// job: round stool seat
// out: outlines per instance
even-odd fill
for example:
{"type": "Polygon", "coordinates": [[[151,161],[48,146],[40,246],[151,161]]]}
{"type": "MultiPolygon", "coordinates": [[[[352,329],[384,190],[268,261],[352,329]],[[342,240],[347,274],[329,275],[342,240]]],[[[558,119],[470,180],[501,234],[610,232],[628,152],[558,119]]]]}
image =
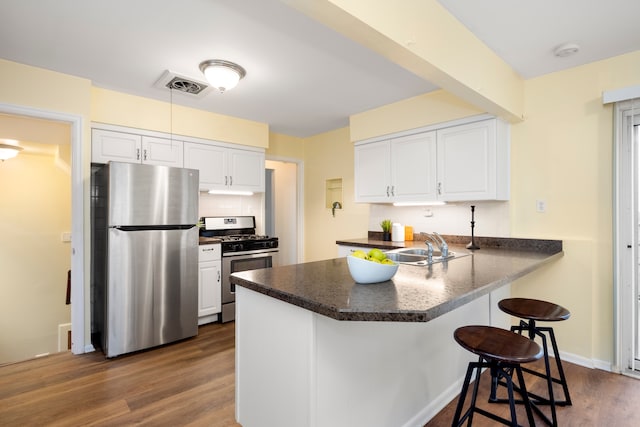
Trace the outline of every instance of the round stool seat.
{"type": "Polygon", "coordinates": [[[469,351],[485,358],[508,363],[523,363],[532,362],[541,358],[543,354],[542,348],[537,343],[523,336],[510,331],[499,328],[488,326],[481,326],[474,325],[457,328],[454,334],[455,340],[463,347],[469,351]]]}
{"type": "Polygon", "coordinates": [[[545,301],[525,298],[508,298],[500,301],[498,305],[501,310],[506,313],[516,317],[538,321],[546,321],[550,322],[567,320],[570,316],[570,311],[559,305],[545,301]]]}

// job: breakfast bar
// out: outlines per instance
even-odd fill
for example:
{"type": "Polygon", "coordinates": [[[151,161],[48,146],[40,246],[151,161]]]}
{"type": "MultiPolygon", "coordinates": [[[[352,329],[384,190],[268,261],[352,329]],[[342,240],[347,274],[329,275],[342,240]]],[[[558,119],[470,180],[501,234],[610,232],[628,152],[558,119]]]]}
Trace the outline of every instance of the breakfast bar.
{"type": "MultiPolygon", "coordinates": [[[[458,393],[466,365],[473,356],[456,346],[451,335],[458,326],[474,324],[508,327],[510,319],[496,308],[498,300],[510,296],[510,284],[516,279],[558,259],[563,255],[561,241],[532,241],[530,245],[485,247],[472,253],[461,246],[452,245],[450,249],[461,255],[449,261],[425,266],[401,265],[392,280],[374,284],[355,284],[348,270],[345,258],[235,273],[230,278],[236,286],[237,315],[236,322],[236,420],[245,427],[267,425],[290,426],[422,426],[458,393]]],[[[368,246],[362,242],[352,242],[357,246],[368,246]]]]}

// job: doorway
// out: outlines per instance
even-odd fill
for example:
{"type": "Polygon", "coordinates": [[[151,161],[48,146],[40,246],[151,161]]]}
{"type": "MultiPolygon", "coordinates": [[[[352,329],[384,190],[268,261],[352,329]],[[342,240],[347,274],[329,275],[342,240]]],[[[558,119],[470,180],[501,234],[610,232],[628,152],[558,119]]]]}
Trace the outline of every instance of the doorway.
{"type": "Polygon", "coordinates": [[[640,377],[640,242],[639,238],[640,216],[640,98],[616,104],[616,113],[615,128],[616,132],[615,151],[615,228],[614,251],[615,279],[617,311],[617,364],[623,374],[640,377]]]}
{"type": "MultiPolygon", "coordinates": [[[[0,103],[0,114],[54,122],[68,126],[69,130],[69,154],[71,171],[70,175],[71,203],[71,240],[68,254],[71,258],[70,290],[71,306],[71,349],[74,354],[78,354],[94,350],[91,345],[85,346],[85,323],[84,270],[84,218],[83,207],[84,201],[83,172],[82,161],[83,157],[82,142],[82,116],[45,110],[4,103],[0,103]]],[[[32,266],[37,267],[37,260],[32,260],[32,266]]],[[[66,331],[64,329],[60,332],[64,335],[66,331]]],[[[30,197],[28,193],[23,197],[30,197]]],[[[46,209],[42,214],[46,216],[46,209]]],[[[35,311],[38,307],[31,307],[35,311]]],[[[63,278],[63,290],[65,285],[63,278]]]]}
{"type": "Polygon", "coordinates": [[[279,241],[279,259],[280,265],[288,265],[302,262],[303,258],[302,250],[303,246],[302,183],[302,162],[294,159],[281,159],[275,160],[268,159],[266,163],[265,196],[265,229],[268,234],[278,237],[279,241]]]}

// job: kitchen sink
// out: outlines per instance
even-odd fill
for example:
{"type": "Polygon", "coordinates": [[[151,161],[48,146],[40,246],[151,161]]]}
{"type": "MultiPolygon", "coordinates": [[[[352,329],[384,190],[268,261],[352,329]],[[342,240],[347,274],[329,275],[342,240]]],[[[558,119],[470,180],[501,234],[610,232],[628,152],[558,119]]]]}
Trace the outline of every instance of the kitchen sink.
{"type": "Polygon", "coordinates": [[[431,262],[429,262],[427,249],[417,248],[403,248],[387,251],[385,252],[386,256],[393,261],[401,264],[418,265],[425,266],[431,264],[450,260],[464,256],[469,255],[468,253],[458,253],[449,251],[447,257],[443,257],[441,251],[434,249],[431,262]]]}

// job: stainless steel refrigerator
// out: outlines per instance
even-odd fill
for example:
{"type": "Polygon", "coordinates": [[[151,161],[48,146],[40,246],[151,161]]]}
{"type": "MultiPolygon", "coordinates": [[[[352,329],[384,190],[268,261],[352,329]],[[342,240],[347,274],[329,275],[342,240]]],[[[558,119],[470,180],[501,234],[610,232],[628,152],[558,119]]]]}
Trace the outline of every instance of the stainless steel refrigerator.
{"type": "Polygon", "coordinates": [[[198,170],[125,163],[112,162],[92,168],[92,331],[93,343],[101,346],[107,358],[164,344],[197,335],[198,277],[198,170]]]}

